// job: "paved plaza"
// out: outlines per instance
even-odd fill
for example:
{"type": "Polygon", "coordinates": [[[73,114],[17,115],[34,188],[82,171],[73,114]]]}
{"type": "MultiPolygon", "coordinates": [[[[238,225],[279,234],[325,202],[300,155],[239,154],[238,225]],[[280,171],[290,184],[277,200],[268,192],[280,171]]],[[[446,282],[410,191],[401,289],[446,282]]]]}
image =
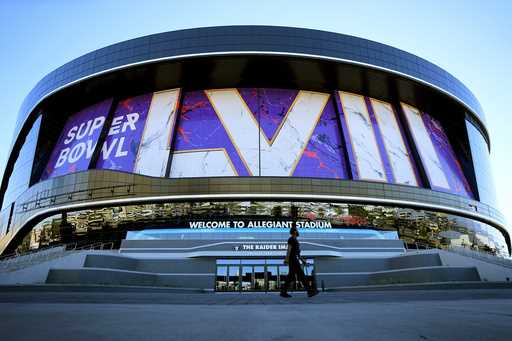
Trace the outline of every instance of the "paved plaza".
{"type": "Polygon", "coordinates": [[[323,293],[309,300],[304,293],[295,293],[292,299],[282,299],[276,293],[224,294],[175,293],[156,290],[135,290],[118,292],[113,289],[40,290],[20,289],[0,290],[0,327],[2,331],[2,340],[157,340],[383,340],[510,340],[512,336],[512,289],[366,291],[323,293]]]}

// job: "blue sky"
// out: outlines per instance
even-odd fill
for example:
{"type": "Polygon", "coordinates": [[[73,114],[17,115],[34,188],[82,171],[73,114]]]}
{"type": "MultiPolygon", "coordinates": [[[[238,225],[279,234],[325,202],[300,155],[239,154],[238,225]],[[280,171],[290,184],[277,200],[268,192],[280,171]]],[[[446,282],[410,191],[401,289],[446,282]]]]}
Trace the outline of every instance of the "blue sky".
{"type": "Polygon", "coordinates": [[[39,79],[57,67],[87,52],[121,41],[158,32],[203,26],[247,24],[278,25],[320,29],[362,37],[394,46],[425,58],[450,72],[468,86],[480,101],[485,111],[492,142],[492,161],[501,210],[512,224],[512,181],[509,174],[512,170],[512,125],[509,111],[511,107],[510,82],[512,78],[512,1],[473,1],[469,0],[431,1],[395,0],[391,1],[321,1],[282,1],[276,0],[242,1],[197,1],[128,1],[52,1],[0,0],[0,112],[1,121],[0,148],[0,175],[5,164],[18,110],[22,100],[39,79]]]}

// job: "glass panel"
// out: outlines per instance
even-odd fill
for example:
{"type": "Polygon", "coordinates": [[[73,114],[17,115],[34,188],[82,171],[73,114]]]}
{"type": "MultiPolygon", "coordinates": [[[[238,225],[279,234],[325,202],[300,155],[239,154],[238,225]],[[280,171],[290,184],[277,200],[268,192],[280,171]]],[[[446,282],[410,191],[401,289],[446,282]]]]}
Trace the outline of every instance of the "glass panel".
{"type": "Polygon", "coordinates": [[[40,117],[36,120],[27,136],[15,162],[7,187],[2,205],[2,209],[6,208],[22,194],[29,186],[32,172],[33,162],[36,150],[37,141],[41,124],[42,116],[38,116],[40,117]]]}
{"type": "Polygon", "coordinates": [[[227,267],[225,266],[218,266],[217,268],[216,281],[216,290],[219,291],[226,291],[227,289],[227,267]]]}
{"type": "MultiPolygon", "coordinates": [[[[245,210],[249,204],[245,202],[204,202],[195,204],[185,203],[152,204],[110,207],[70,212],[65,215],[54,215],[40,222],[29,232],[18,246],[18,251],[22,252],[60,243],[73,243],[84,244],[113,241],[118,248],[122,239],[170,239],[208,240],[231,239],[239,236],[277,240],[283,243],[289,238],[288,229],[275,228],[233,229],[192,229],[186,227],[191,220],[211,219],[212,211],[220,218],[237,220],[261,218],[272,219],[265,211],[249,214],[245,210]]],[[[491,226],[470,219],[439,212],[372,205],[312,202],[281,202],[280,206],[294,212],[298,222],[309,222],[328,221],[332,226],[328,228],[317,229],[309,228],[300,229],[302,239],[337,239],[348,236],[352,238],[372,238],[393,235],[390,239],[400,238],[413,247],[416,242],[439,248],[447,248],[453,246],[462,246],[508,258],[508,248],[503,233],[491,226]]],[[[259,265],[270,264],[281,265],[283,259],[245,259],[242,264],[259,265]]],[[[241,264],[240,259],[218,259],[217,265],[241,264]]],[[[275,207],[276,202],[256,202],[260,207],[275,207]]]]}
{"type": "Polygon", "coordinates": [[[314,269],[313,260],[309,259],[307,261],[307,265],[304,266],[304,270],[306,277],[306,279],[311,287],[315,286],[314,271],[314,269]]]}
{"type": "Polygon", "coordinates": [[[238,266],[229,266],[229,271],[228,282],[227,286],[229,291],[236,291],[240,290],[240,286],[239,288],[240,282],[239,273],[240,267],[238,266]]]}
{"type": "Polygon", "coordinates": [[[243,266],[242,269],[242,273],[241,277],[242,279],[241,285],[242,291],[246,291],[253,290],[253,267],[251,266],[243,266]]]}
{"type": "Polygon", "coordinates": [[[288,274],[288,266],[279,266],[279,288],[283,288],[282,287],[286,281],[288,274]]]}
{"type": "Polygon", "coordinates": [[[254,269],[254,290],[260,291],[265,290],[265,273],[264,266],[255,266],[254,269]]]}
{"type": "Polygon", "coordinates": [[[278,280],[278,267],[276,266],[267,266],[267,279],[268,283],[267,290],[271,291],[275,291],[279,289],[278,280]]]}
{"type": "Polygon", "coordinates": [[[496,206],[496,199],[495,186],[493,178],[493,174],[490,162],[489,150],[485,139],[474,125],[468,121],[466,121],[467,130],[468,134],[475,173],[480,201],[490,205],[496,206]]]}

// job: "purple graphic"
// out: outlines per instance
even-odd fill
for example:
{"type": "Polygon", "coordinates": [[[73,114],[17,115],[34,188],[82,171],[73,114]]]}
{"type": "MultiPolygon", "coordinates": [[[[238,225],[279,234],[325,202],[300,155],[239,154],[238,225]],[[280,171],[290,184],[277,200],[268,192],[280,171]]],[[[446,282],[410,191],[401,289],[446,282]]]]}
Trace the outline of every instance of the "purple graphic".
{"type": "Polygon", "coordinates": [[[397,111],[396,111],[394,106],[392,106],[393,112],[397,121],[400,131],[403,140],[408,154],[410,158],[411,163],[417,182],[418,187],[424,187],[423,181],[422,180],[415,160],[413,156],[413,154],[411,150],[411,147],[406,137],[405,130],[405,128],[400,122],[397,111]]]}
{"type": "MultiPolygon", "coordinates": [[[[174,151],[201,150],[224,147],[239,176],[250,176],[239,154],[233,145],[226,131],[205,94],[201,91],[184,93],[182,110],[180,114],[174,151]]],[[[295,169],[294,176],[347,179],[346,165],[343,156],[344,152],[333,102],[329,101],[325,107],[306,147],[299,160],[295,169]]],[[[265,89],[244,88],[238,90],[241,96],[254,116],[255,120],[260,122],[261,128],[269,141],[275,138],[279,133],[279,128],[291,107],[299,90],[265,89]]],[[[260,143],[269,143],[265,141],[259,141],[255,138],[254,142],[255,148],[260,143]]]]}
{"type": "Polygon", "coordinates": [[[46,168],[43,172],[41,179],[42,180],[88,169],[90,161],[107,115],[112,103],[112,98],[83,109],[69,118],[57,143],[53,150],[46,168]]]}
{"type": "MultiPolygon", "coordinates": [[[[309,139],[292,143],[300,144],[298,158],[292,169],[294,177],[306,177],[344,179],[350,179],[349,166],[354,180],[359,178],[343,111],[338,94],[331,96],[321,113],[317,111],[311,121],[318,119],[316,126],[311,126],[312,132],[309,139]],[[344,156],[349,155],[350,165],[344,156]]],[[[174,143],[174,152],[224,150],[238,176],[255,176],[248,169],[204,91],[195,91],[183,94],[174,143]]],[[[88,169],[100,135],[113,100],[109,99],[79,111],[69,118],[57,143],[41,178],[46,179],[88,169]]],[[[132,172],[142,137],[153,94],[149,93],[121,101],[117,106],[95,168],[132,172]]],[[[262,150],[263,144],[272,143],[277,138],[287,140],[288,124],[281,129],[300,91],[283,89],[243,88],[237,90],[264,134],[261,138],[248,136],[249,147],[262,150]]],[[[422,118],[440,162],[440,166],[447,178],[450,189],[433,188],[471,198],[474,197],[457,157],[440,123],[424,112],[422,118]]],[[[378,124],[370,99],[364,98],[388,181],[395,182],[390,157],[394,150],[386,150],[383,133],[378,124]]],[[[210,167],[224,167],[225,159],[218,159],[212,154],[204,155],[203,164],[206,170],[210,167]]],[[[189,170],[186,163],[181,166],[181,176],[187,176],[189,170]]],[[[404,129],[397,120],[403,138],[404,129]]],[[[403,140],[410,155],[409,147],[405,138],[403,140]]],[[[413,164],[414,172],[418,174],[413,164]]]]}
{"type": "Polygon", "coordinates": [[[452,148],[448,138],[439,122],[431,116],[423,112],[422,118],[429,133],[441,164],[441,166],[450,186],[451,190],[436,187],[434,189],[442,191],[452,192],[456,194],[470,198],[475,198],[472,192],[455,153],[452,148]]]}
{"type": "Polygon", "coordinates": [[[243,88],[238,89],[241,96],[259,123],[268,140],[272,140],[275,134],[280,132],[276,131],[282,123],[286,115],[290,109],[298,93],[298,90],[276,89],[254,88],[243,88]]]}
{"type": "MultiPolygon", "coordinates": [[[[178,120],[178,124],[174,152],[193,150],[201,150],[215,148],[224,148],[232,162],[238,175],[243,176],[249,176],[250,174],[232,143],[224,127],[219,119],[207,97],[203,91],[196,91],[183,94],[182,107],[178,120]]],[[[254,145],[257,145],[257,140],[254,145]]]]}
{"type": "Polygon", "coordinates": [[[108,169],[128,172],[132,172],[136,158],[144,127],[153,94],[151,93],[140,96],[129,98],[119,102],[115,111],[109,131],[101,150],[96,166],[97,169],[108,169]]]}
{"type": "Polygon", "coordinates": [[[344,155],[344,150],[339,129],[333,100],[331,98],[326,105],[323,111],[318,123],[298,164],[293,175],[299,177],[314,177],[325,178],[348,179],[347,167],[344,155]]]}
{"type": "Polygon", "coordinates": [[[386,150],[383,139],[383,137],[376,118],[369,98],[364,96],[365,103],[371,122],[379,151],[382,160],[386,175],[387,182],[392,183],[396,182],[386,150]]]}
{"type": "MultiPolygon", "coordinates": [[[[325,107],[318,123],[294,171],[294,176],[329,178],[347,179],[346,165],[343,156],[344,152],[333,102],[330,100],[325,107]]],[[[260,125],[268,140],[272,140],[279,133],[278,129],[285,118],[299,92],[299,90],[275,89],[240,88],[239,92],[260,125]]]]}
{"type": "Polygon", "coordinates": [[[339,118],[341,125],[343,138],[345,142],[345,146],[347,151],[349,165],[352,176],[352,179],[356,180],[360,178],[357,165],[355,160],[356,160],[352,147],[349,133],[348,132],[348,127],[347,127],[343,109],[338,91],[336,91],[334,98],[335,104],[340,117],[339,118]]]}

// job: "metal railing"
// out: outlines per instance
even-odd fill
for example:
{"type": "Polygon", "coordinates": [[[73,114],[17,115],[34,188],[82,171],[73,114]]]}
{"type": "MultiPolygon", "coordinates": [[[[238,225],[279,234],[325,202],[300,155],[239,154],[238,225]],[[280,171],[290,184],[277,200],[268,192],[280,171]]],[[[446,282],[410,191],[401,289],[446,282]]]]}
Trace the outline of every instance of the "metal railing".
{"type": "Polygon", "coordinates": [[[0,257],[0,272],[16,271],[27,267],[62,257],[71,253],[75,252],[91,250],[110,250],[114,249],[114,242],[97,242],[90,244],[82,244],[77,243],[59,244],[46,247],[21,253],[16,253],[5,255],[0,257]]]}
{"type": "Polygon", "coordinates": [[[71,249],[67,249],[70,250],[74,251],[85,250],[110,250],[114,249],[114,242],[112,241],[110,242],[97,242],[95,243],[78,246],[75,242],[75,246],[71,249]]]}
{"type": "Polygon", "coordinates": [[[93,199],[96,200],[114,197],[120,197],[134,195],[134,188],[137,184],[131,183],[126,184],[119,184],[108,186],[98,187],[56,194],[51,194],[45,195],[45,193],[51,191],[44,191],[36,193],[38,198],[26,201],[16,206],[16,213],[25,213],[33,210],[40,209],[57,205],[58,203],[67,202],[65,203],[85,201],[93,199]],[[99,195],[94,193],[97,192],[102,193],[99,195]]]}
{"type": "Polygon", "coordinates": [[[411,244],[404,242],[405,247],[406,251],[426,250],[435,249],[437,248],[431,246],[431,245],[424,243],[420,243],[416,242],[412,244],[411,244]]]}
{"type": "Polygon", "coordinates": [[[407,252],[412,252],[417,251],[428,250],[432,251],[437,250],[441,250],[455,253],[497,265],[509,268],[512,268],[512,258],[510,259],[505,258],[491,254],[476,250],[461,246],[455,246],[451,245],[444,248],[437,248],[425,243],[416,243],[412,244],[404,243],[407,252]]]}
{"type": "Polygon", "coordinates": [[[450,246],[445,250],[466,256],[476,259],[491,263],[512,269],[512,259],[509,259],[501,257],[471,249],[459,246],[450,246]]]}

